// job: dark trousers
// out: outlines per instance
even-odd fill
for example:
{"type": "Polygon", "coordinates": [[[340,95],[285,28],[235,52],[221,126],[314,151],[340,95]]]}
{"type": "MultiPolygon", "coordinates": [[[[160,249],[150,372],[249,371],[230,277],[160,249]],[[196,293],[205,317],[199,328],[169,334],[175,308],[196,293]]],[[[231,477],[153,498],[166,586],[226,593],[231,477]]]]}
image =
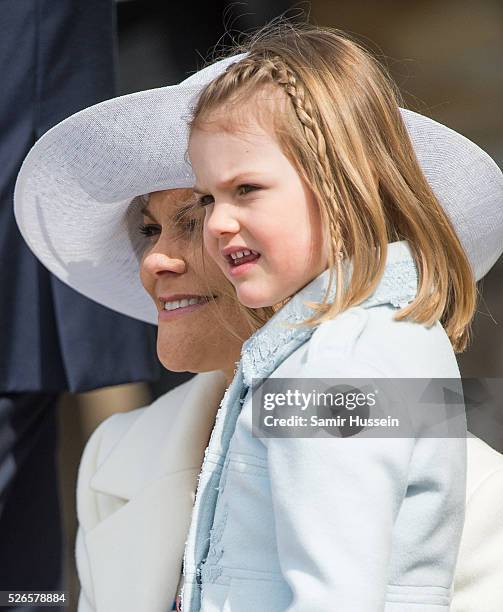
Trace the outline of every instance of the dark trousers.
{"type": "MultiPolygon", "coordinates": [[[[160,372],[155,350],[156,328],[113,312],[83,297],[53,277],[36,259],[20,235],[13,214],[14,183],[22,160],[36,140],[56,123],[83,108],[115,96],[115,2],[110,0],[0,0],[0,438],[0,590],[61,590],[62,538],[55,458],[57,453],[56,404],[58,395],[65,391],[78,392],[131,382],[155,380],[160,372]]],[[[27,606],[13,610],[52,610],[27,606]]]]}
{"type": "MultiPolygon", "coordinates": [[[[62,590],[61,554],[63,543],[60,512],[56,456],[57,442],[57,394],[43,393],[18,393],[0,395],[0,590],[62,590]]],[[[0,609],[33,612],[42,608],[28,607],[4,608],[0,609]]],[[[44,610],[62,611],[61,607],[43,607],[44,610]]]]}

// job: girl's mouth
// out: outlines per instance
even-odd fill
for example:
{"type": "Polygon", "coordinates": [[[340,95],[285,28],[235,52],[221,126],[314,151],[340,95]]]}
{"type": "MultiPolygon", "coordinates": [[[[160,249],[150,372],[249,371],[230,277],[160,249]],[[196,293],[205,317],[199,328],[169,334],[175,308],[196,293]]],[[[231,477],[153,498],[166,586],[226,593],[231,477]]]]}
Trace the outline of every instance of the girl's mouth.
{"type": "Polygon", "coordinates": [[[254,267],[261,256],[258,252],[243,246],[234,246],[230,247],[227,247],[221,252],[228,265],[228,273],[231,278],[236,278],[246,274],[250,269],[254,267]]]}
{"type": "Polygon", "coordinates": [[[260,258],[260,254],[253,250],[245,249],[233,252],[225,256],[231,267],[235,268],[251,262],[255,261],[260,258]]]}

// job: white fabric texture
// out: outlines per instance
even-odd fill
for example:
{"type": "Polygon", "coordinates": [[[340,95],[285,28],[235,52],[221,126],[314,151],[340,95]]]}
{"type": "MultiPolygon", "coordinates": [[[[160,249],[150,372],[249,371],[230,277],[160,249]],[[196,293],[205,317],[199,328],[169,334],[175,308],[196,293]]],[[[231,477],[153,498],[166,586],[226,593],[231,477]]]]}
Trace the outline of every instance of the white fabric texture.
{"type": "MultiPolygon", "coordinates": [[[[243,56],[238,55],[208,66],[179,84],[135,93],[109,100],[80,111],[49,130],[31,149],[18,175],[14,198],[15,216],[21,232],[29,247],[45,266],[61,280],[84,295],[114,310],[151,323],[157,324],[157,310],[139,281],[139,259],[145,238],[137,230],[142,221],[137,196],[158,190],[193,186],[193,176],[186,154],[188,133],[187,122],[194,99],[205,84],[243,56]]],[[[402,109],[403,116],[425,175],[452,222],[469,257],[477,280],[486,274],[503,250],[503,174],[494,161],[480,147],[449,128],[417,113],[402,109]]]]}
{"type": "MultiPolygon", "coordinates": [[[[87,443],[79,470],[77,497],[79,527],[75,551],[81,587],[78,612],[137,612],[145,610],[145,592],[150,598],[148,612],[167,611],[175,595],[192,508],[198,474],[206,445],[225,386],[225,378],[217,371],[198,376],[164,395],[148,407],[114,415],[101,424],[87,443]],[[164,487],[166,478],[177,473],[184,478],[184,482],[177,481],[175,490],[164,487]],[[142,531],[146,524],[157,537],[143,541],[142,531]],[[162,546],[160,542],[169,542],[170,546],[162,546]]],[[[466,515],[455,575],[451,612],[501,612],[503,593],[503,456],[469,432],[467,442],[466,515]]]]}

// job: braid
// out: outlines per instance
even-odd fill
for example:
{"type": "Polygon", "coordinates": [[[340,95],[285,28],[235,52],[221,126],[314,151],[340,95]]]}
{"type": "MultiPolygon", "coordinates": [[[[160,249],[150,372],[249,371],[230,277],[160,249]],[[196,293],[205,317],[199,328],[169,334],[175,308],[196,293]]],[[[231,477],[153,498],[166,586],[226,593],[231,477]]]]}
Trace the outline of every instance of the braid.
{"type": "Polygon", "coordinates": [[[344,247],[341,228],[341,214],[335,192],[332,171],[327,151],[326,141],[321,128],[315,117],[310,100],[301,81],[297,79],[294,73],[280,57],[263,60],[264,66],[268,71],[272,80],[281,86],[292,102],[296,115],[303,128],[303,132],[310,147],[314,154],[318,166],[322,193],[331,205],[326,207],[330,237],[331,250],[330,254],[331,284],[333,276],[332,272],[334,263],[337,267],[337,278],[338,282],[336,294],[337,299],[342,301],[342,276],[340,267],[340,261],[344,253],[344,247]]]}

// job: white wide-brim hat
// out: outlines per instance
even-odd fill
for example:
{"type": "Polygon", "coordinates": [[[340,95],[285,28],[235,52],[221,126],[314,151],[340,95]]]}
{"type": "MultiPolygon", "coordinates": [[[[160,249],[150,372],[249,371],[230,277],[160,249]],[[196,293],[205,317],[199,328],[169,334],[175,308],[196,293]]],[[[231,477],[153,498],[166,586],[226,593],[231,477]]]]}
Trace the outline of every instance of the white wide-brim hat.
{"type": "MultiPolygon", "coordinates": [[[[188,139],[187,121],[192,105],[203,86],[244,55],[237,55],[210,65],[179,84],[121,96],[84,109],[58,124],[41,137],[27,155],[17,178],[14,197],[15,216],[22,235],[33,252],[46,267],[61,280],[82,294],[116,311],[157,325],[157,309],[139,281],[139,265],[146,238],[137,230],[142,221],[140,202],[137,196],[160,190],[193,187],[194,179],[186,154],[188,139]]],[[[456,132],[426,117],[408,110],[401,110],[417,156],[426,177],[454,226],[470,260],[476,278],[480,280],[494,264],[503,250],[503,174],[491,157],[475,144],[456,132]]]]}

